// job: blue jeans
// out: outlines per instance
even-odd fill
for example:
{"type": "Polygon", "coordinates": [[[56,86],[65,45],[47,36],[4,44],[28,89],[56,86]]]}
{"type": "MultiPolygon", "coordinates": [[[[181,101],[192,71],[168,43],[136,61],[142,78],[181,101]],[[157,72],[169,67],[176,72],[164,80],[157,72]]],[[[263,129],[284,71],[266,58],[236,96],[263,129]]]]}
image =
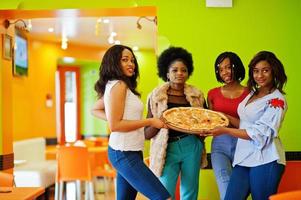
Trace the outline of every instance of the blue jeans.
{"type": "Polygon", "coordinates": [[[203,145],[197,137],[193,135],[191,135],[174,142],[168,143],[165,163],[162,174],[160,180],[167,189],[174,200],[176,184],[179,174],[181,174],[180,197],[181,200],[196,200],[198,196],[199,174],[200,170],[201,154],[203,147],[203,145]]]}
{"type": "Polygon", "coordinates": [[[223,200],[225,196],[228,184],[230,180],[230,178],[232,171],[232,164],[234,156],[237,140],[237,138],[225,134],[213,138],[212,143],[211,157],[211,161],[216,180],[218,186],[220,197],[221,200],[223,200]]]}
{"type": "Polygon", "coordinates": [[[278,186],[285,168],[285,166],[276,162],[278,161],[273,161],[273,162],[262,165],[255,167],[245,167],[237,165],[233,168],[233,170],[229,184],[226,193],[225,200],[246,200],[250,192],[253,200],[268,200],[270,195],[277,193],[278,186]]]}
{"type": "Polygon", "coordinates": [[[117,200],[134,200],[136,197],[138,191],[148,198],[154,200],[165,200],[171,196],[164,187],[159,180],[145,164],[143,158],[142,151],[123,151],[115,150],[109,147],[108,152],[109,159],[113,166],[117,171],[117,200]]]}

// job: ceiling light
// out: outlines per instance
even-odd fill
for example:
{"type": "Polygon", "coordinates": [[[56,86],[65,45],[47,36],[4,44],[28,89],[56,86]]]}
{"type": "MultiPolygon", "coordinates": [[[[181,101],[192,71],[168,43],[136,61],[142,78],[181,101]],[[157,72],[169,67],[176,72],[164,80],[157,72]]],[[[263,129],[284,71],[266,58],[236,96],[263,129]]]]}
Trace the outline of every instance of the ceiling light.
{"type": "Polygon", "coordinates": [[[118,40],[117,39],[114,43],[118,45],[122,43],[118,40]]]}
{"type": "Polygon", "coordinates": [[[117,36],[117,33],[115,32],[111,32],[111,36],[113,37],[117,36]]]}
{"type": "Polygon", "coordinates": [[[157,24],[157,19],[156,15],[153,19],[145,16],[142,16],[138,18],[137,23],[136,21],[137,27],[138,29],[142,29],[142,25],[140,23],[141,20],[144,19],[149,20],[147,21],[153,22],[156,26],[157,24]]]}
{"type": "Polygon", "coordinates": [[[49,29],[48,27],[48,32],[52,33],[53,31],[54,33],[54,28],[50,27],[49,29]]]}
{"type": "Polygon", "coordinates": [[[113,37],[109,37],[108,40],[109,44],[113,44],[114,42],[114,41],[113,37]]]}
{"type": "Polygon", "coordinates": [[[139,49],[139,47],[138,46],[134,46],[132,49],[134,50],[132,51],[138,51],[139,49]]]}
{"type": "Polygon", "coordinates": [[[100,31],[99,32],[100,27],[100,23],[97,22],[95,25],[95,35],[98,36],[100,31]]]}
{"type": "Polygon", "coordinates": [[[64,50],[68,48],[68,45],[67,41],[65,42],[62,41],[61,46],[62,49],[64,50]]]}
{"type": "Polygon", "coordinates": [[[27,27],[28,31],[31,31],[32,29],[32,24],[30,19],[29,18],[27,27]]]}
{"type": "Polygon", "coordinates": [[[64,33],[64,31],[62,35],[61,48],[65,50],[66,49],[68,48],[68,39],[66,35],[64,33]]]}
{"type": "Polygon", "coordinates": [[[10,25],[15,24],[17,28],[22,29],[20,30],[24,30],[28,32],[29,32],[28,26],[27,25],[23,19],[18,19],[13,22],[8,21],[10,20],[5,19],[3,23],[4,27],[7,29],[8,29],[10,25]],[[19,22],[21,22],[22,26],[17,26],[18,21],[19,22]]]}
{"type": "Polygon", "coordinates": [[[109,19],[105,19],[104,18],[103,23],[107,23],[106,24],[110,22],[110,20],[109,19]]]}
{"type": "Polygon", "coordinates": [[[63,57],[63,62],[66,63],[73,63],[75,60],[75,58],[71,57],[63,57]]]}

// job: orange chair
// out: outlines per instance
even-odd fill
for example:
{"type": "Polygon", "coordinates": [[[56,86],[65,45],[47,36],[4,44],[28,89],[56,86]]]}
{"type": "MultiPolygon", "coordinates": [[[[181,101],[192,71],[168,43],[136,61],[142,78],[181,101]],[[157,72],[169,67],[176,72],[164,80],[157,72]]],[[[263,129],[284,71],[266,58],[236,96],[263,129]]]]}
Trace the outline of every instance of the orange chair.
{"type": "Polygon", "coordinates": [[[278,188],[278,193],[288,192],[290,191],[301,190],[301,161],[287,161],[284,174],[283,175],[278,188]]]}
{"type": "MultiPolygon", "coordinates": [[[[62,146],[58,148],[57,159],[57,173],[55,187],[55,200],[63,199],[63,186],[64,182],[71,181],[86,181],[86,190],[85,197],[90,200],[94,200],[94,192],[93,188],[91,170],[89,160],[89,156],[88,151],[86,147],[70,146],[62,146]]],[[[80,188],[79,186],[77,189],[77,199],[80,199],[81,195],[80,188]]]]}
{"type": "Polygon", "coordinates": [[[3,187],[13,187],[14,185],[14,179],[13,174],[6,173],[4,172],[0,172],[0,186],[3,187]]]}
{"type": "Polygon", "coordinates": [[[72,145],[75,146],[83,146],[88,148],[89,156],[90,163],[93,180],[93,182],[96,189],[96,187],[97,177],[102,177],[104,178],[104,182],[105,192],[108,191],[108,184],[107,186],[108,179],[113,179],[116,177],[116,173],[112,166],[111,165],[108,159],[107,152],[107,148],[103,147],[102,147],[94,140],[78,140],[72,145]],[[105,148],[105,151],[94,151],[90,149],[96,148],[100,148],[98,147],[105,148]]]}
{"type": "Polygon", "coordinates": [[[109,188],[107,183],[109,182],[107,181],[114,180],[116,177],[116,172],[109,162],[107,150],[106,151],[100,152],[94,154],[94,157],[90,157],[90,161],[92,169],[92,175],[94,179],[94,181],[92,182],[96,183],[96,177],[102,177],[104,178],[104,182],[105,192],[109,190],[108,188],[109,188]]]}
{"type": "Polygon", "coordinates": [[[269,200],[300,200],[301,198],[301,190],[296,190],[298,191],[293,191],[281,193],[276,194],[269,197],[269,200]]]}

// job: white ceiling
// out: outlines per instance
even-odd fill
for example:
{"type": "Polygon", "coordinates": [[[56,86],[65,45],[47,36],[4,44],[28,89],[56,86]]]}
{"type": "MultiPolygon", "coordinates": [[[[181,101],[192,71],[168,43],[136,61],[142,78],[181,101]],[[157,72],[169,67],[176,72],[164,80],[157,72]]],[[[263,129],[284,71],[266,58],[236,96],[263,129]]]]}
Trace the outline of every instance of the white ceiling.
{"type": "Polygon", "coordinates": [[[61,42],[63,29],[64,29],[68,39],[68,45],[75,44],[102,47],[107,47],[112,45],[107,41],[112,31],[118,33],[113,39],[118,40],[123,44],[132,47],[137,46],[141,49],[154,49],[156,42],[157,27],[155,23],[151,21],[155,17],[146,17],[150,20],[143,18],[140,19],[141,29],[137,29],[137,21],[139,17],[129,17],[102,17],[100,22],[96,22],[101,18],[93,17],[83,17],[49,18],[33,19],[31,20],[32,28],[30,31],[30,35],[39,38],[57,42],[61,42]],[[53,33],[48,32],[48,28],[55,28],[53,33]],[[104,23],[105,18],[109,20],[109,23],[104,23]]]}

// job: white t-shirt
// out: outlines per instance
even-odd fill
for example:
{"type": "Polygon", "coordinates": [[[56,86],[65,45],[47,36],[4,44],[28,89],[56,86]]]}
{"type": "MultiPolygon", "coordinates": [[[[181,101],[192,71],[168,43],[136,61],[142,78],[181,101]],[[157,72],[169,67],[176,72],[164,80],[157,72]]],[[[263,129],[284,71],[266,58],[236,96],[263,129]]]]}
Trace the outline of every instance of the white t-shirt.
{"type": "MultiPolygon", "coordinates": [[[[114,149],[114,150],[129,151],[139,151],[143,150],[145,137],[144,136],[144,127],[128,132],[111,132],[109,142],[110,147],[114,149]]],[[[134,94],[130,89],[127,89],[123,118],[125,120],[141,120],[143,115],[143,104],[139,97],[134,94]]],[[[114,81],[109,81],[106,85],[106,87],[104,95],[104,101],[105,107],[108,107],[108,104],[111,98],[111,91],[112,87],[120,80],[112,80],[114,81]]]]}

